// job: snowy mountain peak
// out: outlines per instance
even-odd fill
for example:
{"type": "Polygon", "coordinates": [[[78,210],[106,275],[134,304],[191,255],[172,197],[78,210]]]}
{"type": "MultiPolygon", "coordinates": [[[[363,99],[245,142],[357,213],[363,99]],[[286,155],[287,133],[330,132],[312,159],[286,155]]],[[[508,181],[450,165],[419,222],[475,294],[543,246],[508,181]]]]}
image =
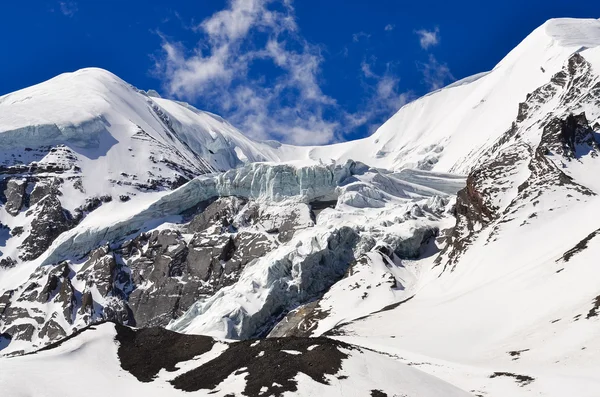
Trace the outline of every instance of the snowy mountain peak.
{"type": "Polygon", "coordinates": [[[73,396],[100,376],[108,380],[89,393],[105,396],[106,390],[135,395],[182,395],[183,390],[219,395],[274,396],[289,392],[299,394],[463,396],[595,396],[599,385],[600,227],[600,20],[557,19],[549,21],[530,34],[491,71],[472,76],[407,104],[369,138],[325,146],[303,147],[251,140],[219,116],[134,88],[104,69],[82,69],[0,98],[0,355],[18,355],[0,359],[0,385],[14,394],[39,394],[42,387],[73,396]],[[75,365],[86,369],[76,386],[54,379],[75,365]]]}
{"type": "Polygon", "coordinates": [[[590,48],[600,46],[600,19],[586,19],[564,18],[551,19],[546,22],[542,26],[546,34],[556,41],[560,45],[566,47],[583,47],[590,48]]]}

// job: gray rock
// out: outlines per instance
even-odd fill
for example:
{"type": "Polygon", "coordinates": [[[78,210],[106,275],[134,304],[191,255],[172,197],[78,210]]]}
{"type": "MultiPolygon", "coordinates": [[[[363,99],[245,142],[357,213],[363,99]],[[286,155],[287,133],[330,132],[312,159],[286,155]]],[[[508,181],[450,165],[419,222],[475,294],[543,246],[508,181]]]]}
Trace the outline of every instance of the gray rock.
{"type": "Polygon", "coordinates": [[[233,223],[233,218],[241,209],[246,204],[246,200],[235,197],[219,198],[212,203],[192,220],[188,227],[188,232],[195,233],[203,231],[215,224],[225,229],[229,228],[233,223]]]}
{"type": "Polygon", "coordinates": [[[49,319],[44,325],[39,332],[38,335],[39,338],[47,338],[51,341],[57,340],[66,336],[67,334],[63,328],[53,319],[49,319]]]}
{"type": "Polygon", "coordinates": [[[35,185],[30,195],[29,200],[29,204],[31,208],[38,203],[44,198],[49,195],[53,195],[56,196],[60,195],[59,189],[61,181],[57,178],[53,178],[49,179],[39,180],[35,185]]]}
{"type": "Polygon", "coordinates": [[[0,268],[4,268],[6,269],[15,267],[17,262],[10,257],[5,257],[7,258],[0,259],[0,268]]]}
{"type": "Polygon", "coordinates": [[[77,275],[77,280],[85,280],[87,289],[88,288],[95,285],[98,291],[103,297],[108,295],[112,291],[117,267],[117,263],[113,254],[108,246],[104,246],[95,250],[91,253],[89,258],[85,263],[77,275]]]}
{"type": "Polygon", "coordinates": [[[5,291],[1,296],[0,294],[0,316],[2,316],[9,306],[10,306],[12,297],[15,291],[11,290],[7,290],[9,291],[5,291]]]}
{"type": "Polygon", "coordinates": [[[24,179],[10,179],[7,184],[4,194],[6,198],[5,209],[10,215],[15,216],[19,213],[22,207],[25,200],[25,193],[27,185],[27,181],[24,179]]]}
{"type": "Polygon", "coordinates": [[[5,334],[10,335],[12,340],[18,340],[31,341],[35,332],[36,332],[37,328],[35,325],[28,323],[22,324],[14,325],[10,327],[3,332],[5,334]]]}
{"type": "Polygon", "coordinates": [[[35,208],[27,212],[27,216],[35,215],[31,225],[30,235],[26,237],[20,248],[21,253],[20,258],[25,261],[32,260],[37,258],[46,251],[46,250],[60,234],[70,229],[73,225],[69,214],[63,209],[59,200],[55,195],[48,195],[37,204],[35,208]]]}

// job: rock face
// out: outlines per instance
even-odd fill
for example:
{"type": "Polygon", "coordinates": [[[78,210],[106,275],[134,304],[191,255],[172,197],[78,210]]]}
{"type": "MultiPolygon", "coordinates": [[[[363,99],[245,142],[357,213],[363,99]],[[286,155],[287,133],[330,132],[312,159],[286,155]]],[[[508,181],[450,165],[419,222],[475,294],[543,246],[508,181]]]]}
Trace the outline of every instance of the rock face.
{"type": "Polygon", "coordinates": [[[23,179],[11,179],[7,182],[4,194],[6,199],[5,208],[10,215],[15,216],[19,213],[24,203],[25,199],[25,193],[27,185],[27,181],[23,179]]]}
{"type": "Polygon", "coordinates": [[[40,256],[52,243],[60,234],[70,229],[73,225],[70,215],[62,207],[59,199],[54,195],[51,194],[46,196],[32,209],[28,211],[28,216],[33,216],[29,235],[24,239],[20,249],[22,253],[19,258],[26,261],[34,259],[40,256]]]}
{"type": "Polygon", "coordinates": [[[493,225],[488,240],[492,240],[503,221],[529,206],[535,207],[540,201],[540,197],[562,191],[568,200],[582,200],[595,194],[591,189],[574,180],[567,170],[570,163],[597,158],[600,151],[597,134],[590,126],[585,113],[581,113],[581,108],[596,109],[600,104],[600,79],[593,72],[590,64],[578,53],[574,53],[562,69],[551,78],[549,82],[527,95],[526,101],[520,104],[517,118],[510,129],[480,158],[479,163],[467,178],[467,186],[458,193],[456,207],[456,225],[450,234],[444,254],[437,259],[437,263],[444,263],[444,269],[453,269],[463,253],[482,231],[493,225]],[[543,108],[546,115],[540,119],[539,113],[543,108]],[[517,192],[512,197],[506,192],[517,192]]]}
{"type": "Polygon", "coordinates": [[[596,139],[596,134],[590,126],[584,112],[578,115],[570,114],[564,119],[556,118],[552,119],[544,129],[540,148],[547,153],[554,153],[563,157],[569,160],[575,160],[589,154],[591,157],[597,157],[600,150],[600,146],[596,139]]]}
{"type": "MultiPolygon", "coordinates": [[[[241,394],[252,396],[258,395],[275,396],[285,392],[298,392],[298,383],[295,379],[299,373],[306,374],[315,381],[328,385],[327,375],[334,375],[341,371],[342,363],[354,348],[349,345],[326,338],[292,338],[288,339],[271,339],[259,341],[244,341],[231,344],[226,350],[211,362],[176,377],[171,383],[175,388],[191,392],[214,390],[220,384],[231,374],[240,371],[246,371],[248,382],[241,394]],[[273,370],[265,371],[266,366],[273,370]]],[[[121,367],[143,382],[151,382],[163,368],[169,371],[175,370],[179,362],[187,361],[210,351],[217,342],[209,337],[198,335],[185,335],[158,328],[134,330],[116,324],[116,339],[119,343],[118,355],[121,367]]]]}
{"type": "Polygon", "coordinates": [[[125,244],[118,250],[131,270],[133,284],[137,286],[128,298],[137,324],[147,326],[159,325],[164,326],[181,315],[198,299],[213,295],[222,288],[234,284],[245,267],[277,247],[281,243],[280,234],[293,235],[293,231],[312,226],[308,206],[300,204],[290,212],[277,210],[273,211],[256,203],[235,197],[219,198],[210,204],[187,225],[185,234],[175,230],[163,230],[145,234],[125,244]],[[299,212],[303,212],[303,216],[293,216],[299,212]]]}
{"type": "Polygon", "coordinates": [[[235,339],[245,339],[268,332],[272,326],[272,322],[279,316],[286,313],[289,309],[320,295],[343,276],[349,264],[354,258],[354,249],[360,241],[359,235],[350,227],[341,227],[321,234],[306,241],[300,237],[291,241],[296,247],[283,247],[260,259],[260,263],[252,265],[256,270],[262,272],[260,278],[252,272],[245,272],[234,286],[222,289],[208,299],[199,301],[170,327],[175,330],[197,333],[206,332],[213,327],[212,318],[218,316],[224,317],[228,320],[222,334],[235,339]],[[265,291],[255,304],[256,311],[242,310],[238,306],[245,297],[242,291],[251,287],[265,291]],[[206,322],[196,321],[203,318],[210,319],[206,322]],[[202,324],[206,324],[210,328],[204,329],[202,324]]]}
{"type": "Polygon", "coordinates": [[[35,184],[33,189],[30,195],[29,202],[30,207],[34,206],[38,203],[44,198],[49,195],[58,196],[60,195],[60,187],[61,183],[58,178],[52,178],[50,179],[40,180],[35,184]]]}

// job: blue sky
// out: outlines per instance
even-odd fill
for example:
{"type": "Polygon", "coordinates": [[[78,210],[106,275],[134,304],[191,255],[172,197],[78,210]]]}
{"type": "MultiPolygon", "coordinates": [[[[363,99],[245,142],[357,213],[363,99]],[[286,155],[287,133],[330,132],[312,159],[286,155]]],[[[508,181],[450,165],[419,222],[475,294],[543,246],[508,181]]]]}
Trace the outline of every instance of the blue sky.
{"type": "Polygon", "coordinates": [[[249,135],[258,139],[274,139],[297,144],[323,143],[357,138],[369,134],[406,102],[457,79],[490,69],[528,34],[547,19],[554,17],[600,17],[600,2],[589,0],[507,0],[500,2],[463,1],[321,0],[198,0],[194,1],[122,0],[31,0],[27,1],[4,1],[0,9],[0,95],[43,81],[61,73],[92,66],[106,68],[140,89],[154,88],[164,96],[187,101],[202,109],[221,114],[249,135]]]}

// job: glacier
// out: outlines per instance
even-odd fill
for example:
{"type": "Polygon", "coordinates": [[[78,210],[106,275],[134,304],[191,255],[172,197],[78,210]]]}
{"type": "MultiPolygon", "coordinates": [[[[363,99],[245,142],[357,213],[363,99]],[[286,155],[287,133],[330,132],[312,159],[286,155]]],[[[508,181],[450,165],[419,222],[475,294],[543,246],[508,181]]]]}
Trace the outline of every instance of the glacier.
{"type": "Polygon", "coordinates": [[[329,200],[337,197],[336,188],[353,176],[366,171],[367,166],[349,160],[343,167],[338,165],[295,167],[288,165],[273,165],[261,163],[254,163],[213,176],[200,176],[173,191],[163,195],[143,209],[118,222],[105,224],[101,215],[87,219],[79,226],[61,235],[49,249],[48,253],[42,261],[43,265],[55,263],[70,257],[81,257],[100,245],[117,240],[143,228],[146,223],[173,215],[177,215],[203,201],[218,197],[234,196],[276,202],[291,198],[303,202],[310,202],[318,199],[329,200]]]}

